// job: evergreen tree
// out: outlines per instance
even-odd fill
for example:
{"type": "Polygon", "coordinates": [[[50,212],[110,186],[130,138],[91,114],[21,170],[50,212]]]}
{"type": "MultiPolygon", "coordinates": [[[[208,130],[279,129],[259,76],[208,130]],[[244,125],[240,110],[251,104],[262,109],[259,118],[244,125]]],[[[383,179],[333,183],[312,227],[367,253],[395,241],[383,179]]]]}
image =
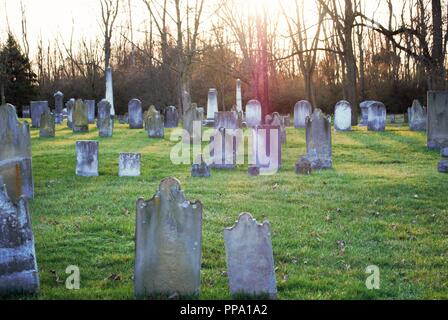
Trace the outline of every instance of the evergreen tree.
{"type": "Polygon", "coordinates": [[[19,108],[24,105],[28,104],[34,97],[36,93],[37,83],[37,75],[32,71],[30,61],[22,52],[17,42],[14,38],[12,34],[9,34],[6,44],[0,50],[0,81],[2,100],[5,99],[9,103],[15,105],[19,108]]]}

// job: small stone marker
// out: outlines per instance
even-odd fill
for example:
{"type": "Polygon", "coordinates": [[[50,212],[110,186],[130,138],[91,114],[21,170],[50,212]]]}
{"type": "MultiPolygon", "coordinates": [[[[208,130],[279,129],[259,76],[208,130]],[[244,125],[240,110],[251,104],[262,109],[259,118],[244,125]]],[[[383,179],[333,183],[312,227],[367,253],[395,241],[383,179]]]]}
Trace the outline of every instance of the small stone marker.
{"type": "Polygon", "coordinates": [[[441,160],[438,165],[438,171],[441,173],[448,173],[448,160],[444,159],[446,160],[441,160]]]}
{"type": "Polygon", "coordinates": [[[414,100],[411,108],[409,108],[408,112],[409,122],[409,126],[411,131],[426,131],[427,129],[427,113],[418,100],[414,100]]]}
{"type": "Polygon", "coordinates": [[[387,112],[386,108],[384,104],[380,102],[374,102],[369,105],[368,114],[368,129],[369,131],[373,131],[380,132],[385,131],[386,127],[387,116],[387,112]]]}
{"type": "Polygon", "coordinates": [[[305,128],[306,126],[306,118],[310,116],[313,112],[313,108],[310,102],[305,100],[304,100],[297,102],[294,108],[294,124],[295,128],[305,128]]]}
{"type": "Polygon", "coordinates": [[[349,102],[344,100],[339,102],[338,102],[335,107],[335,117],[334,122],[335,130],[338,131],[351,131],[352,129],[352,108],[349,102]]]}
{"type": "Polygon", "coordinates": [[[119,176],[122,177],[137,177],[141,175],[141,154],[137,153],[120,153],[119,158],[119,176]]]}
{"type": "Polygon", "coordinates": [[[181,295],[198,295],[200,291],[201,258],[202,242],[202,218],[203,206],[199,201],[191,203],[187,200],[178,180],[174,178],[169,178],[162,181],[156,194],[151,200],[147,201],[141,198],[137,202],[136,231],[136,256],[134,282],[135,294],[137,298],[148,298],[162,294],[170,296],[174,294],[181,295]]]}
{"type": "Polygon", "coordinates": [[[254,128],[262,124],[262,107],[260,102],[256,100],[251,100],[247,103],[246,108],[246,119],[247,127],[254,128]]]}
{"type": "Polygon", "coordinates": [[[249,166],[248,171],[248,175],[253,177],[260,176],[260,168],[257,166],[249,166]]]}
{"type": "Polygon", "coordinates": [[[316,109],[311,116],[307,118],[306,129],[306,133],[307,153],[305,157],[311,164],[312,169],[327,169],[332,168],[332,149],[331,126],[331,122],[328,116],[324,115],[320,109],[316,109]]]}
{"type": "Polygon", "coordinates": [[[311,175],[312,173],[312,163],[305,157],[301,157],[299,161],[297,162],[295,167],[295,171],[297,175],[311,175]]]}
{"type": "Polygon", "coordinates": [[[76,160],[77,158],[76,174],[77,176],[90,177],[99,176],[99,141],[76,141],[76,160]]]}
{"type": "Polygon", "coordinates": [[[448,158],[448,147],[444,147],[446,148],[442,148],[441,151],[441,156],[444,158],[448,158]]]}
{"type": "Polygon", "coordinates": [[[136,99],[132,99],[128,104],[129,124],[130,129],[142,129],[143,127],[143,113],[142,104],[140,100],[136,99]]]}
{"type": "Polygon", "coordinates": [[[179,118],[178,113],[176,107],[172,106],[170,106],[165,109],[165,128],[177,128],[178,126],[179,118]]]}
{"type": "Polygon", "coordinates": [[[429,91],[428,94],[428,139],[428,148],[433,149],[439,149],[444,147],[448,147],[448,91],[429,91]]]}
{"type": "Polygon", "coordinates": [[[87,107],[88,119],[88,123],[90,124],[94,124],[95,122],[95,114],[96,110],[95,109],[96,101],[94,100],[85,100],[84,103],[85,103],[87,107]]]}
{"type": "Polygon", "coordinates": [[[43,138],[54,138],[55,136],[55,116],[48,110],[47,110],[42,114],[40,122],[40,137],[43,138]]]}
{"type": "Polygon", "coordinates": [[[205,163],[204,158],[202,154],[198,156],[196,160],[193,164],[191,174],[192,177],[209,177],[211,176],[211,172],[210,168],[206,162],[205,163]]]}
{"type": "Polygon", "coordinates": [[[34,241],[28,203],[24,196],[20,197],[16,206],[9,197],[4,185],[0,185],[0,296],[4,296],[20,294],[34,294],[38,292],[39,288],[39,278],[36,258],[34,241]]]}
{"type": "Polygon", "coordinates": [[[102,137],[112,137],[113,135],[113,121],[110,114],[111,110],[111,106],[109,102],[105,99],[103,99],[98,105],[98,114],[97,125],[99,132],[99,136],[102,137]]]}
{"type": "Polygon", "coordinates": [[[230,289],[232,296],[237,297],[240,295],[249,295],[257,297],[265,296],[271,299],[277,299],[277,293],[271,235],[269,222],[265,221],[263,224],[259,224],[249,213],[242,213],[233,228],[225,229],[224,233],[229,283],[230,289]]]}
{"type": "Polygon", "coordinates": [[[40,128],[40,121],[42,113],[49,109],[48,101],[32,101],[30,105],[31,110],[32,126],[34,128],[40,128]]]}
{"type": "Polygon", "coordinates": [[[88,110],[87,105],[80,99],[78,99],[75,103],[75,105],[73,109],[73,132],[76,133],[82,133],[87,132],[89,131],[88,110]]]}

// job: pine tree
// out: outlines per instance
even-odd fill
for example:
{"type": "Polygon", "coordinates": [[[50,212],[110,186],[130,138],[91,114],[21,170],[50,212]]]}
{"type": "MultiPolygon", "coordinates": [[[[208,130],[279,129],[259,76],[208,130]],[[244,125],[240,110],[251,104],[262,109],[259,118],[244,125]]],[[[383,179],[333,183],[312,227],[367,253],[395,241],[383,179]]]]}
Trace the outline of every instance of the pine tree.
{"type": "Polygon", "coordinates": [[[17,42],[14,38],[12,34],[9,34],[6,44],[0,50],[0,82],[2,97],[2,102],[7,102],[17,106],[22,106],[29,103],[34,97],[36,93],[37,83],[37,76],[32,70],[30,60],[22,52],[17,42]]]}

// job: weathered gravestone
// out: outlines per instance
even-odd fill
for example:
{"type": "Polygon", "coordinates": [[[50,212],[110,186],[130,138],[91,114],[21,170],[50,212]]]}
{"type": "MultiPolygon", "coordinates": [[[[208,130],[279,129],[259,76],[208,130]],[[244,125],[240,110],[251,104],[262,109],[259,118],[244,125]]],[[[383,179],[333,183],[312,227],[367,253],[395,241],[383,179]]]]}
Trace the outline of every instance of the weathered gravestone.
{"type": "Polygon", "coordinates": [[[114,100],[113,81],[113,74],[112,70],[109,66],[105,71],[106,85],[106,90],[105,99],[110,103],[111,107],[111,116],[113,120],[115,116],[114,100]]]}
{"type": "Polygon", "coordinates": [[[295,128],[305,128],[306,126],[306,118],[310,116],[313,112],[313,108],[310,102],[305,100],[304,100],[297,102],[294,108],[294,124],[295,128]]]}
{"type": "Polygon", "coordinates": [[[20,123],[17,117],[15,107],[9,104],[0,105],[0,174],[3,178],[8,194],[15,203],[22,195],[28,198],[33,198],[34,194],[34,190],[32,168],[32,157],[30,131],[28,123],[20,123]]]}
{"type": "Polygon", "coordinates": [[[196,143],[201,143],[202,139],[202,128],[203,114],[198,108],[196,104],[192,103],[188,109],[184,111],[183,120],[183,126],[185,131],[183,138],[184,143],[189,143],[191,142],[196,143]]]}
{"type": "Polygon", "coordinates": [[[428,131],[427,129],[428,136],[428,148],[433,149],[438,149],[448,147],[448,91],[428,91],[428,131]]]}
{"type": "Polygon", "coordinates": [[[426,131],[427,127],[427,113],[418,100],[414,100],[412,106],[408,111],[409,125],[411,131],[426,131]]]}
{"type": "Polygon", "coordinates": [[[43,138],[54,138],[55,136],[55,116],[48,110],[47,110],[42,114],[40,122],[40,137],[43,138]]]}
{"type": "Polygon", "coordinates": [[[75,104],[75,98],[74,100],[73,98],[66,102],[67,116],[67,127],[71,129],[73,129],[73,111],[75,104]]]}
{"type": "Polygon", "coordinates": [[[176,107],[172,106],[170,106],[165,109],[165,128],[177,128],[178,126],[179,118],[178,113],[176,107]]]}
{"type": "Polygon", "coordinates": [[[110,104],[107,100],[103,99],[98,105],[98,114],[97,125],[100,137],[112,137],[113,133],[113,120],[112,120],[110,112],[111,112],[111,108],[110,104]]]}
{"type": "Polygon", "coordinates": [[[88,110],[87,105],[80,99],[78,99],[75,103],[73,110],[73,132],[76,133],[88,132],[89,131],[88,110]]]}
{"type": "Polygon", "coordinates": [[[377,102],[378,101],[369,100],[368,101],[364,101],[360,103],[361,115],[361,121],[359,124],[359,126],[367,126],[368,124],[369,109],[370,105],[377,102]]]}
{"type": "Polygon", "coordinates": [[[258,126],[252,130],[252,156],[251,165],[258,167],[261,175],[271,175],[277,173],[281,166],[282,162],[282,154],[281,131],[280,126],[261,125],[263,126],[258,126]]]}
{"type": "Polygon", "coordinates": [[[87,107],[88,121],[89,124],[94,124],[95,122],[95,115],[96,111],[95,109],[96,101],[94,100],[85,100],[84,103],[85,103],[87,107]]]}
{"type": "Polygon", "coordinates": [[[99,176],[99,141],[76,141],[76,161],[77,159],[76,174],[78,176],[88,177],[99,176]]]}
{"type": "Polygon", "coordinates": [[[207,110],[207,120],[212,120],[212,122],[215,118],[215,113],[218,112],[218,93],[216,89],[214,88],[210,88],[212,89],[209,89],[208,97],[207,110]]]}
{"type": "Polygon", "coordinates": [[[192,166],[191,176],[194,177],[210,177],[211,175],[211,171],[209,165],[204,161],[204,157],[201,153],[196,159],[192,166]]]}
{"type": "Polygon", "coordinates": [[[215,113],[215,121],[214,119],[215,125],[215,129],[225,128],[226,129],[238,129],[240,128],[238,115],[236,112],[219,112],[215,113]]]}
{"type": "Polygon", "coordinates": [[[375,131],[379,132],[381,131],[385,131],[386,127],[387,117],[387,112],[386,107],[383,103],[379,102],[374,102],[369,105],[368,114],[368,130],[371,131],[375,131]]]}
{"type": "Polygon", "coordinates": [[[130,129],[142,129],[143,127],[143,113],[142,104],[140,100],[136,99],[132,99],[128,104],[129,124],[130,129]]]}
{"type": "Polygon", "coordinates": [[[296,174],[301,175],[311,175],[312,171],[312,163],[308,160],[306,156],[302,156],[296,164],[295,169],[296,174]]]}
{"type": "Polygon", "coordinates": [[[159,112],[154,105],[151,105],[149,109],[148,110],[144,112],[143,119],[144,123],[144,127],[146,131],[148,130],[149,118],[158,113],[159,112]]]}
{"type": "Polygon", "coordinates": [[[313,170],[327,169],[332,167],[332,148],[331,127],[331,123],[329,117],[323,114],[320,109],[316,109],[311,116],[307,118],[306,125],[306,132],[307,154],[303,157],[310,162],[313,170]]]}
{"type": "Polygon", "coordinates": [[[20,197],[16,206],[10,198],[4,186],[0,184],[0,296],[4,296],[22,294],[34,294],[38,292],[39,288],[39,278],[35,250],[34,238],[32,230],[31,220],[27,201],[24,197],[20,197]]]}
{"type": "Polygon", "coordinates": [[[266,125],[275,126],[276,126],[280,127],[280,131],[282,144],[286,143],[286,128],[284,118],[277,112],[275,112],[271,115],[267,115],[266,118],[266,125]]]}
{"type": "Polygon", "coordinates": [[[335,130],[338,131],[351,131],[352,129],[352,109],[351,104],[347,101],[342,101],[338,102],[335,107],[335,117],[334,122],[335,130]]]}
{"type": "Polygon", "coordinates": [[[42,113],[49,109],[48,101],[32,101],[30,105],[31,110],[32,126],[34,128],[40,128],[40,121],[42,113]]]}
{"type": "Polygon", "coordinates": [[[256,100],[251,100],[247,103],[246,108],[246,119],[247,127],[254,128],[262,124],[262,107],[260,102],[256,100]]]}
{"type": "Polygon", "coordinates": [[[241,80],[239,79],[237,79],[236,84],[236,112],[238,113],[242,113],[243,111],[243,106],[242,93],[241,80]]]}
{"type": "Polygon", "coordinates": [[[236,166],[237,140],[237,136],[235,130],[229,129],[221,128],[215,130],[214,133],[210,139],[210,152],[211,162],[210,167],[217,169],[234,169],[236,166]]]}
{"type": "Polygon", "coordinates": [[[164,294],[169,296],[176,294],[183,296],[199,295],[200,289],[201,256],[202,244],[202,218],[203,206],[199,201],[191,203],[187,200],[178,180],[174,178],[169,178],[162,181],[156,194],[151,200],[138,199],[137,203],[136,230],[136,254],[134,284],[136,298],[146,298],[164,294]]]}
{"type": "Polygon", "coordinates": [[[250,295],[257,297],[264,297],[276,300],[277,292],[272,245],[270,224],[266,220],[263,224],[259,224],[249,213],[242,213],[233,228],[229,228],[224,231],[225,245],[226,250],[229,285],[232,296],[236,297],[250,295]]]}
{"type": "Polygon", "coordinates": [[[63,99],[64,101],[64,94],[61,92],[59,91],[54,94],[55,104],[55,114],[60,114],[63,112],[64,104],[63,99]]]}
{"type": "Polygon", "coordinates": [[[22,109],[22,118],[27,119],[31,118],[31,113],[30,106],[23,106],[22,109]]]}
{"type": "Polygon", "coordinates": [[[141,175],[141,154],[137,153],[120,153],[119,158],[119,176],[122,177],[137,177],[141,175]]]}
{"type": "Polygon", "coordinates": [[[156,138],[163,139],[164,137],[164,119],[160,112],[156,111],[156,112],[149,116],[146,120],[146,125],[148,133],[148,137],[151,138],[156,138]]]}

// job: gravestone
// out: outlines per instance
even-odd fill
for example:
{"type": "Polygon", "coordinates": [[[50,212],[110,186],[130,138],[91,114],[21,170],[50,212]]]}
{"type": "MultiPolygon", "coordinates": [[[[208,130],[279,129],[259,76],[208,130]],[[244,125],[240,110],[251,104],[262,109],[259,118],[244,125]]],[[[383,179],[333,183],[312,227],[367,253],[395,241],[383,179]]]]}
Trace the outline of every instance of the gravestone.
{"type": "Polygon", "coordinates": [[[277,291],[272,244],[270,223],[266,221],[261,225],[248,213],[243,213],[233,227],[225,229],[224,234],[227,263],[227,270],[230,290],[233,297],[237,297],[245,295],[251,295],[257,297],[267,297],[271,299],[276,299],[277,295],[277,291]]]}
{"type": "Polygon", "coordinates": [[[350,103],[347,101],[341,101],[336,104],[335,109],[335,117],[334,122],[335,130],[338,131],[351,131],[352,129],[352,109],[350,103]]]}
{"type": "Polygon", "coordinates": [[[368,101],[364,101],[360,103],[361,115],[361,121],[359,124],[359,126],[367,126],[368,124],[369,106],[372,104],[377,102],[378,101],[369,100],[368,101]]]}
{"type": "Polygon", "coordinates": [[[396,124],[396,116],[397,115],[393,114],[390,116],[391,122],[391,124],[396,124]]]}
{"type": "Polygon", "coordinates": [[[215,126],[215,129],[225,128],[226,129],[233,129],[235,130],[240,128],[238,116],[239,115],[235,112],[219,112],[215,113],[215,118],[214,122],[215,126]]]}
{"type": "Polygon", "coordinates": [[[202,217],[203,207],[200,201],[192,202],[187,200],[178,180],[174,178],[169,178],[162,181],[156,194],[151,200],[146,201],[141,198],[137,201],[136,232],[136,255],[134,281],[135,295],[139,298],[146,298],[163,294],[170,296],[174,294],[181,295],[199,295],[200,289],[201,258],[202,244],[202,217]]]}
{"type": "Polygon", "coordinates": [[[16,205],[9,197],[4,185],[0,185],[0,296],[31,294],[37,293],[39,289],[39,279],[34,240],[28,203],[25,197],[20,197],[16,205]]]}
{"type": "Polygon", "coordinates": [[[331,126],[331,122],[328,116],[324,115],[320,109],[316,109],[311,116],[307,118],[306,127],[306,134],[307,154],[303,157],[310,162],[313,170],[327,169],[332,168],[332,147],[331,126]]]}
{"type": "Polygon", "coordinates": [[[30,119],[31,117],[31,113],[30,106],[23,106],[22,109],[22,118],[25,119],[30,119]]]}
{"type": "Polygon", "coordinates": [[[260,102],[256,100],[251,100],[247,103],[246,108],[246,121],[247,127],[254,128],[262,124],[262,107],[260,102]]]}
{"type": "Polygon", "coordinates": [[[184,113],[183,118],[183,126],[185,131],[183,139],[184,143],[196,142],[200,143],[202,140],[202,128],[203,114],[199,109],[198,111],[197,105],[193,103],[184,113]]]}
{"type": "Polygon", "coordinates": [[[105,99],[110,103],[111,107],[111,114],[112,120],[115,116],[114,100],[113,81],[113,74],[112,70],[109,66],[105,71],[106,85],[106,90],[105,99]]]}
{"type": "Polygon", "coordinates": [[[438,171],[441,173],[448,173],[448,160],[441,160],[438,165],[438,171]]]}
{"type": "Polygon", "coordinates": [[[151,138],[156,138],[163,139],[164,137],[164,119],[162,115],[157,111],[156,112],[149,116],[148,117],[146,121],[146,125],[148,133],[148,137],[151,138]]]}
{"type": "Polygon", "coordinates": [[[35,128],[40,128],[40,121],[42,113],[43,113],[47,110],[49,110],[48,102],[46,101],[31,101],[30,107],[31,109],[32,127],[35,128]]]}
{"type": "Polygon", "coordinates": [[[243,111],[243,106],[242,93],[241,80],[239,79],[237,79],[236,84],[236,112],[238,113],[242,113],[243,111]]]}
{"type": "Polygon", "coordinates": [[[278,126],[261,125],[263,126],[258,126],[252,130],[252,147],[251,164],[259,168],[261,175],[271,175],[277,173],[281,166],[282,162],[281,128],[278,126]]]}
{"type": "Polygon", "coordinates": [[[113,133],[113,120],[112,120],[110,112],[111,112],[111,107],[109,102],[105,99],[103,99],[98,105],[98,114],[97,125],[100,137],[112,137],[113,133]]]}
{"type": "Polygon", "coordinates": [[[294,124],[295,128],[305,128],[306,126],[306,118],[310,116],[313,112],[313,108],[310,102],[305,100],[304,100],[297,102],[294,108],[294,124]]]}
{"type": "Polygon", "coordinates": [[[310,161],[308,160],[306,156],[305,157],[301,157],[300,160],[296,163],[295,170],[296,174],[301,175],[311,175],[312,171],[312,165],[310,161]]]}
{"type": "Polygon", "coordinates": [[[285,126],[286,127],[291,127],[290,114],[286,115],[282,115],[285,126]]]}
{"type": "Polygon", "coordinates": [[[128,113],[123,114],[125,115],[120,115],[118,116],[118,120],[120,124],[129,124],[129,117],[128,113]]]}
{"type": "Polygon", "coordinates": [[[87,105],[80,99],[78,99],[75,103],[73,110],[73,132],[76,133],[80,133],[87,132],[89,131],[88,110],[87,105]]]}
{"type": "Polygon", "coordinates": [[[40,122],[40,137],[43,138],[54,138],[55,136],[55,116],[48,110],[42,114],[40,122]]]}
{"type": "Polygon", "coordinates": [[[137,177],[141,175],[141,154],[137,153],[120,153],[119,158],[119,177],[137,177]]]}
{"type": "Polygon", "coordinates": [[[445,147],[441,149],[441,156],[444,158],[448,158],[448,147],[445,147]]]}
{"type": "Polygon", "coordinates": [[[143,127],[143,113],[142,104],[140,100],[136,99],[132,99],[128,104],[129,125],[130,129],[142,129],[143,127]]]}
{"type": "Polygon", "coordinates": [[[427,113],[418,100],[414,100],[411,109],[410,107],[408,111],[409,119],[409,126],[411,131],[426,131],[427,129],[427,113]]]}
{"type": "Polygon", "coordinates": [[[385,131],[386,128],[387,114],[386,108],[384,104],[380,102],[374,102],[369,105],[368,114],[368,131],[374,131],[378,132],[385,131]]]}
{"type": "Polygon", "coordinates": [[[272,126],[276,126],[280,127],[281,138],[282,144],[285,144],[286,142],[286,128],[284,120],[284,117],[280,116],[281,115],[277,112],[275,112],[271,115],[267,115],[266,118],[266,124],[272,126]]]}
{"type": "Polygon", "coordinates": [[[64,101],[63,103],[64,98],[64,94],[61,92],[59,91],[54,94],[55,104],[55,114],[62,114],[64,106],[64,101]]]}
{"type": "Polygon", "coordinates": [[[74,100],[73,98],[66,102],[67,116],[67,127],[71,129],[73,129],[73,111],[75,104],[75,98],[74,100]]]}
{"type": "Polygon", "coordinates": [[[77,176],[90,177],[99,176],[99,141],[76,141],[76,161],[77,159],[76,174],[77,176]]]}
{"type": "Polygon", "coordinates": [[[433,149],[438,149],[448,147],[448,91],[429,91],[428,94],[428,131],[427,129],[428,137],[428,148],[433,149]]]}
{"type": "Polygon", "coordinates": [[[95,122],[95,109],[96,101],[94,100],[85,100],[84,103],[85,103],[87,107],[88,117],[88,123],[90,124],[94,124],[95,122]]]}
{"type": "Polygon", "coordinates": [[[210,139],[210,152],[211,162],[210,167],[217,169],[226,169],[230,170],[236,167],[237,140],[236,131],[231,129],[220,128],[221,129],[216,129],[210,139]]]}
{"type": "Polygon", "coordinates": [[[211,171],[209,165],[204,161],[204,157],[201,153],[196,159],[192,166],[191,176],[194,177],[210,177],[211,175],[211,171]]]}
{"type": "Polygon", "coordinates": [[[210,88],[212,89],[209,89],[208,97],[207,110],[207,120],[214,120],[215,118],[215,113],[219,111],[218,108],[218,93],[216,89],[214,88],[210,88]]]}
{"type": "Polygon", "coordinates": [[[29,198],[34,198],[34,189],[32,169],[32,156],[30,130],[28,123],[20,123],[17,117],[15,107],[9,104],[0,105],[0,140],[1,144],[0,151],[0,173],[6,186],[7,192],[11,199],[15,202],[22,196],[29,198]]]}
{"type": "Polygon", "coordinates": [[[177,128],[178,126],[179,118],[178,113],[176,107],[172,106],[170,106],[165,109],[165,128],[177,128]]]}

